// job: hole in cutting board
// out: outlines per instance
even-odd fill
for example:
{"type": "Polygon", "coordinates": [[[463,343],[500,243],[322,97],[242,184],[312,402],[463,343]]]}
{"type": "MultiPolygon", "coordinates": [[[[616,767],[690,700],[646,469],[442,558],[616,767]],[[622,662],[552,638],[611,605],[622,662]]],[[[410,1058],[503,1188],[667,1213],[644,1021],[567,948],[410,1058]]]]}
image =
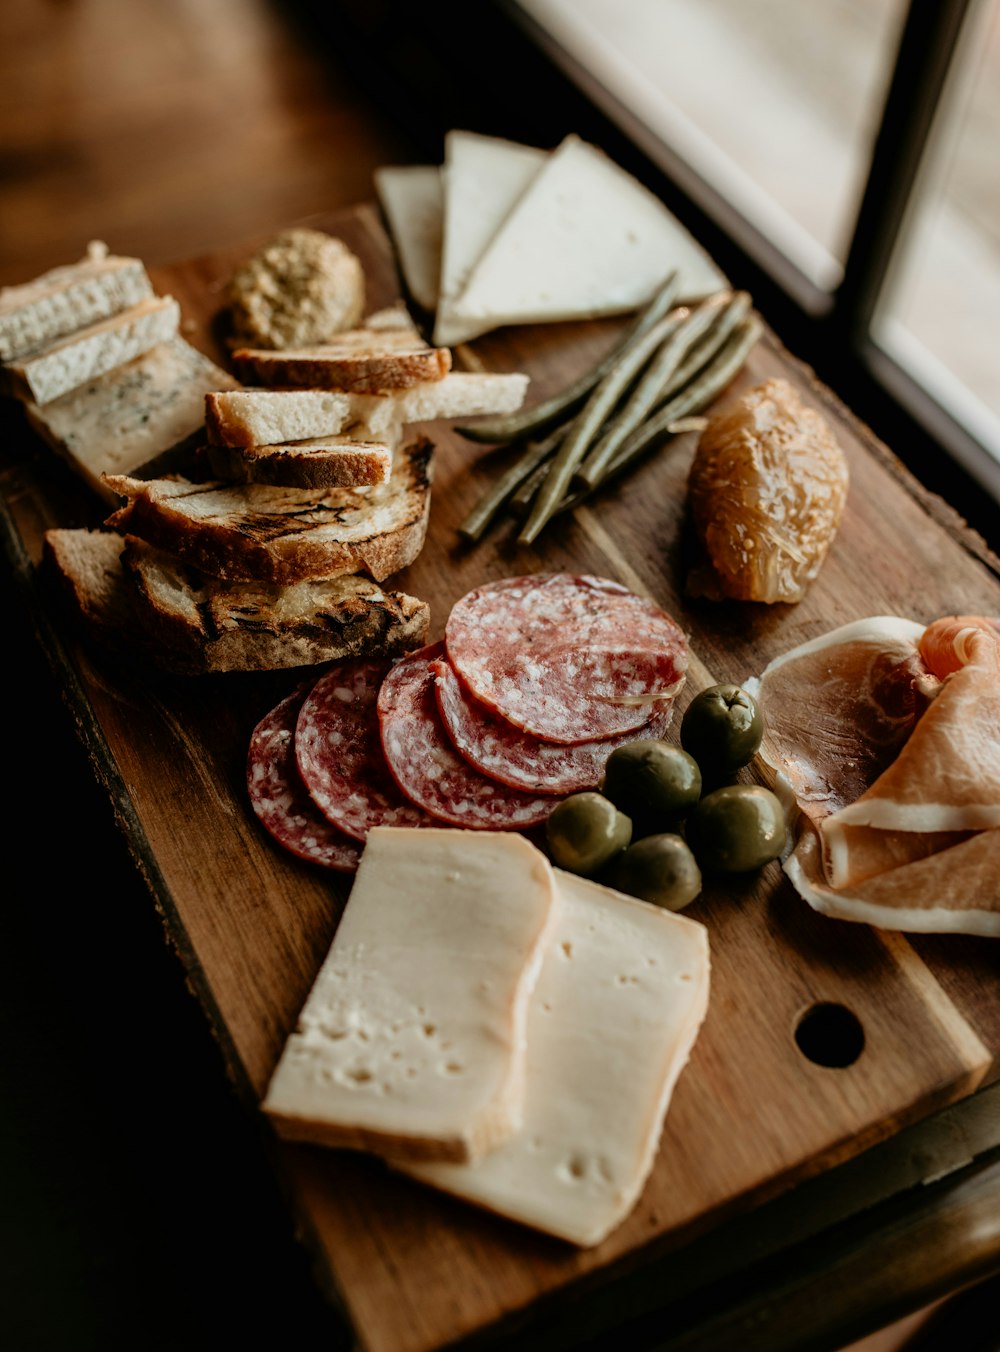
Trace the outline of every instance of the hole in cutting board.
{"type": "Polygon", "coordinates": [[[863,1027],[857,1016],[844,1006],[833,1002],[825,1002],[814,1005],[803,1013],[799,1019],[794,1032],[795,1041],[803,1055],[815,1064],[826,1067],[842,1068],[855,1064],[864,1049],[865,1039],[863,1027]]]}

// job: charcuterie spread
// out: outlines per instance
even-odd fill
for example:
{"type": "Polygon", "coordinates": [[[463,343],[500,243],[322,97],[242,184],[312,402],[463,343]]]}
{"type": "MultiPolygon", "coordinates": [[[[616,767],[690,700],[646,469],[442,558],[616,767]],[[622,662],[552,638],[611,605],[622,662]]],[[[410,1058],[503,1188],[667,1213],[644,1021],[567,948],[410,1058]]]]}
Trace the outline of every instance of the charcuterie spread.
{"type": "Polygon", "coordinates": [[[781,881],[801,910],[886,930],[1000,936],[1000,620],[967,615],[862,615],[827,632],[783,629],[783,608],[799,610],[838,550],[852,486],[847,457],[823,411],[782,377],[734,386],[764,330],[751,305],[653,197],[594,147],[571,135],[551,151],[458,131],[448,137],[444,166],[386,166],[376,183],[408,302],[373,310],[363,264],[343,240],[313,229],[284,231],[241,263],[224,289],[228,370],[181,339],[179,302],[156,294],[142,264],[93,245],[83,260],[0,294],[2,384],[104,512],[100,526],[48,528],[39,562],[87,644],[181,680],[280,678],[256,711],[238,773],[248,827],[272,858],[348,891],[348,902],[270,1075],[261,1107],[281,1138],[369,1152],[400,1174],[586,1249],[602,1243],[632,1212],[651,1174],[669,1106],[709,1009],[711,922],[678,913],[760,876],[781,881]],[[571,535],[549,553],[494,554],[476,577],[488,527],[513,520],[512,550],[530,551],[568,515],[669,447],[691,452],[684,503],[693,555],[680,551],[673,602],[623,565],[620,579],[575,562],[571,535]],[[540,398],[526,370],[488,371],[459,346],[514,324],[546,324],[621,315],[614,341],[540,398]],[[758,635],[767,660],[716,684],[690,636],[700,604],[758,635]],[[435,517],[436,422],[472,451],[449,486],[447,544],[430,571],[445,607],[410,594],[435,517]]]}

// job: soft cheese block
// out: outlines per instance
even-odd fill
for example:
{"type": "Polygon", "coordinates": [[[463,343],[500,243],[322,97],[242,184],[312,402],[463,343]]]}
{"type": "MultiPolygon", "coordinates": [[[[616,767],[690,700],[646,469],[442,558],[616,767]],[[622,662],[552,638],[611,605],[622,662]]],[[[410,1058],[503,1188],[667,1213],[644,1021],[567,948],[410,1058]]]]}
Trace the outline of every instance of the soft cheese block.
{"type": "Polygon", "coordinates": [[[571,134],[551,153],[485,249],[450,311],[455,321],[494,327],[510,323],[542,322],[625,312],[644,304],[673,268],[680,273],[679,300],[699,300],[727,285],[722,274],[661,201],[599,149],[571,134]]]}
{"type": "Polygon", "coordinates": [[[421,1180],[581,1246],[597,1245],[626,1217],[636,1203],[652,1167],[674,1086],[689,1056],[707,1008],[710,964],[707,930],[700,923],[625,896],[587,880],[556,870],[559,898],[555,925],[529,1009],[524,1115],[519,1133],[485,1157],[469,1165],[434,1163],[406,1167],[421,1180]]]}
{"type": "Polygon", "coordinates": [[[263,1106],[282,1137],[327,1145],[374,1148],[395,1158],[468,1161],[508,1139],[522,1119],[526,1013],[555,909],[554,876],[543,854],[519,835],[446,829],[381,827],[370,830],[347,906],[333,942],[271,1080],[263,1106]]]}

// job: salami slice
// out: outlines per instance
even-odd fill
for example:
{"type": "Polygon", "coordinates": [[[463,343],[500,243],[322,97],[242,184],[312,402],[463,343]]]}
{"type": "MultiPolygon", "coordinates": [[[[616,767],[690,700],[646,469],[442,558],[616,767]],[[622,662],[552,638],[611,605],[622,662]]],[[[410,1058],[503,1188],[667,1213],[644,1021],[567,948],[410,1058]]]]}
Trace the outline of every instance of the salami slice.
{"type": "Polygon", "coordinates": [[[640,729],[608,738],[573,744],[548,742],[524,732],[495,714],[469,694],[445,658],[432,663],[438,709],[448,736],[459,753],[483,774],[526,792],[541,794],[567,794],[599,787],[608,755],[617,747],[637,737],[661,738],[669,727],[673,712],[673,701],[659,702],[640,729]]]}
{"type": "Polygon", "coordinates": [[[683,683],[689,658],[683,631],[663,609],[613,581],[595,576],[548,573],[500,580],[471,591],[454,605],[446,623],[445,642],[449,662],[473,696],[518,728],[548,741],[571,744],[601,739],[637,730],[648,720],[654,703],[673,700],[683,683]]]}
{"type": "Polygon", "coordinates": [[[377,695],[390,665],[389,661],[356,659],[340,663],[325,672],[306,695],[298,715],[294,741],[297,764],[303,783],[322,814],[347,835],[363,842],[372,826],[424,827],[439,824],[414,803],[404,797],[388,769],[381,747],[377,710],[377,695]]]}
{"type": "Polygon", "coordinates": [[[284,699],[257,724],[250,738],[247,763],[247,785],[251,805],[262,826],[282,846],[301,859],[341,872],[355,872],[360,858],[360,848],[357,842],[342,833],[321,814],[301,781],[294,756],[294,736],[297,716],[308,686],[304,686],[284,699]]]}
{"type": "Polygon", "coordinates": [[[552,798],[522,792],[481,774],[455,751],[445,732],[435,700],[433,661],[443,655],[443,644],[438,643],[402,658],[386,675],[379,695],[378,710],[383,750],[391,772],[404,793],[441,822],[472,829],[513,830],[539,824],[553,808],[552,798]]]}

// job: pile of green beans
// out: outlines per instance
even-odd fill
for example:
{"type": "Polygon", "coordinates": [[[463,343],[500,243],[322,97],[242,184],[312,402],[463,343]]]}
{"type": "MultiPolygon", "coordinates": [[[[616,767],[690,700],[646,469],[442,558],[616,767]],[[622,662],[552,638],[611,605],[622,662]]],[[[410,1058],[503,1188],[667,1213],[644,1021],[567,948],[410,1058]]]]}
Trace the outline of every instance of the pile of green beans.
{"type": "Polygon", "coordinates": [[[505,417],[481,420],[455,429],[472,441],[521,448],[516,460],[491,486],[458,528],[462,538],[475,543],[502,512],[521,518],[517,543],[531,545],[552,519],[580,503],[637,462],[647,452],[678,434],[703,426],[700,415],[735,378],[763,330],[746,291],[722,291],[693,306],[674,306],[678,287],[677,273],[671,273],[607,355],[568,387],[546,401],[505,417]]]}

